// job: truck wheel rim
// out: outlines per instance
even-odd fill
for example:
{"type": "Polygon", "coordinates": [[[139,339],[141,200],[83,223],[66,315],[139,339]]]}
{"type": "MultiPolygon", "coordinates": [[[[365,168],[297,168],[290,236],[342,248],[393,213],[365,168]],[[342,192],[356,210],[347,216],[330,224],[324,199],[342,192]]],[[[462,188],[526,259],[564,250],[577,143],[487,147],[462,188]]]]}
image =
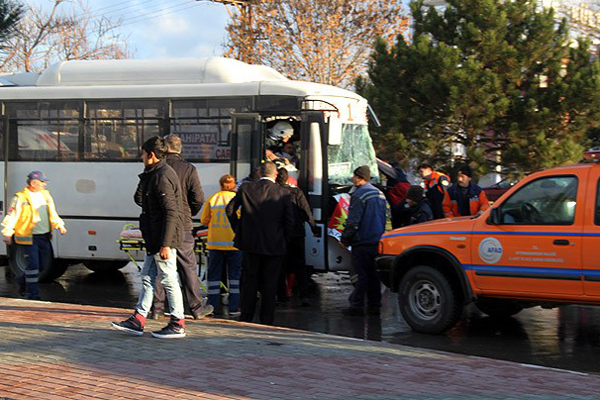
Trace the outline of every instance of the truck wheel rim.
{"type": "Polygon", "coordinates": [[[438,289],[431,281],[421,280],[414,284],[411,288],[409,295],[409,305],[412,312],[422,319],[427,320],[432,320],[439,314],[441,307],[441,295],[438,289]]]}

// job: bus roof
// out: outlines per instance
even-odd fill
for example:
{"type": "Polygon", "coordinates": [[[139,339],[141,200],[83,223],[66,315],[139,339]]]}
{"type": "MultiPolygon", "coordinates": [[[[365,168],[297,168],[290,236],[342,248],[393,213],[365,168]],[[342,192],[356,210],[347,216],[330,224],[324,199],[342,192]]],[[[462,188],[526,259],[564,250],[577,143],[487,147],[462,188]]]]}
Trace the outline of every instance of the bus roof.
{"type": "Polygon", "coordinates": [[[304,97],[309,96],[327,96],[346,97],[363,101],[362,97],[350,91],[327,85],[289,80],[271,67],[247,64],[233,59],[218,57],[206,57],[208,58],[161,60],[85,60],[65,61],[51,66],[41,73],[26,73],[7,75],[0,75],[0,100],[80,99],[151,98],[180,98],[226,96],[283,95],[304,97]]]}

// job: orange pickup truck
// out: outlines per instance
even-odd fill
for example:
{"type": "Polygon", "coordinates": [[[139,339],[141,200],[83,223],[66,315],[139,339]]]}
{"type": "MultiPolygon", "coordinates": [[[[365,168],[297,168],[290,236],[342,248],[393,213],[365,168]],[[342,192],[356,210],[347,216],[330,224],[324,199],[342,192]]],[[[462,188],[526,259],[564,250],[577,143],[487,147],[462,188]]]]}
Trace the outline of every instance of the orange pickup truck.
{"type": "Polygon", "coordinates": [[[474,302],[481,311],[491,316],[508,316],[516,314],[524,308],[539,305],[549,307],[567,304],[600,304],[600,164],[583,164],[548,170],[532,174],[512,188],[481,216],[476,218],[466,217],[438,220],[394,230],[383,235],[380,245],[377,266],[382,282],[398,294],[399,305],[404,319],[415,331],[434,334],[440,333],[454,326],[467,303],[474,302]]]}

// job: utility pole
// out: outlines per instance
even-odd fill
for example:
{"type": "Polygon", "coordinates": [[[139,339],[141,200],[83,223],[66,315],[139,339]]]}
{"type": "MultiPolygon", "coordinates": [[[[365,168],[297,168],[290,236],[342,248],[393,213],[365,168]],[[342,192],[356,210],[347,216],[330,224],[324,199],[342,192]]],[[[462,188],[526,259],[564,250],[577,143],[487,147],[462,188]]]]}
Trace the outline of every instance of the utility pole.
{"type": "Polygon", "coordinates": [[[253,20],[252,11],[252,5],[257,4],[261,1],[259,0],[212,0],[213,2],[222,3],[225,5],[230,5],[235,7],[239,12],[241,17],[240,19],[241,23],[238,28],[241,33],[240,37],[242,38],[243,46],[240,46],[239,54],[235,57],[242,61],[248,63],[254,63],[255,59],[253,53],[256,41],[255,32],[252,24],[253,20]]]}

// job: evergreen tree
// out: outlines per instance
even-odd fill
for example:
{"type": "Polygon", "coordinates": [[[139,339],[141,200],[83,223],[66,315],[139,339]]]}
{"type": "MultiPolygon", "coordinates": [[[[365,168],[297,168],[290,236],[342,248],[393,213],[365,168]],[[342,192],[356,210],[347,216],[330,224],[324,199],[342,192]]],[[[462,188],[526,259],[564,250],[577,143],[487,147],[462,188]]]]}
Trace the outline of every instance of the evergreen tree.
{"type": "Polygon", "coordinates": [[[460,144],[466,147],[466,157],[480,175],[499,165],[515,170],[527,172],[579,161],[586,146],[586,132],[596,124],[599,111],[600,67],[598,60],[592,59],[588,41],[581,39],[575,44],[570,41],[566,21],[556,22],[553,11],[537,9],[534,0],[450,0],[442,12],[432,7],[425,9],[422,1],[413,2],[411,6],[414,33],[411,44],[399,35],[395,45],[390,47],[383,41],[379,41],[371,58],[367,79],[359,79],[356,84],[359,92],[369,99],[384,124],[375,131],[375,143],[383,157],[392,155],[429,160],[441,167],[451,168],[451,146],[460,144]],[[398,147],[390,150],[389,142],[398,147]]]}
{"type": "Polygon", "coordinates": [[[19,22],[23,15],[24,10],[22,5],[11,0],[0,0],[0,48],[4,48],[6,46],[5,41],[14,34],[17,27],[17,23],[19,22]]]}

